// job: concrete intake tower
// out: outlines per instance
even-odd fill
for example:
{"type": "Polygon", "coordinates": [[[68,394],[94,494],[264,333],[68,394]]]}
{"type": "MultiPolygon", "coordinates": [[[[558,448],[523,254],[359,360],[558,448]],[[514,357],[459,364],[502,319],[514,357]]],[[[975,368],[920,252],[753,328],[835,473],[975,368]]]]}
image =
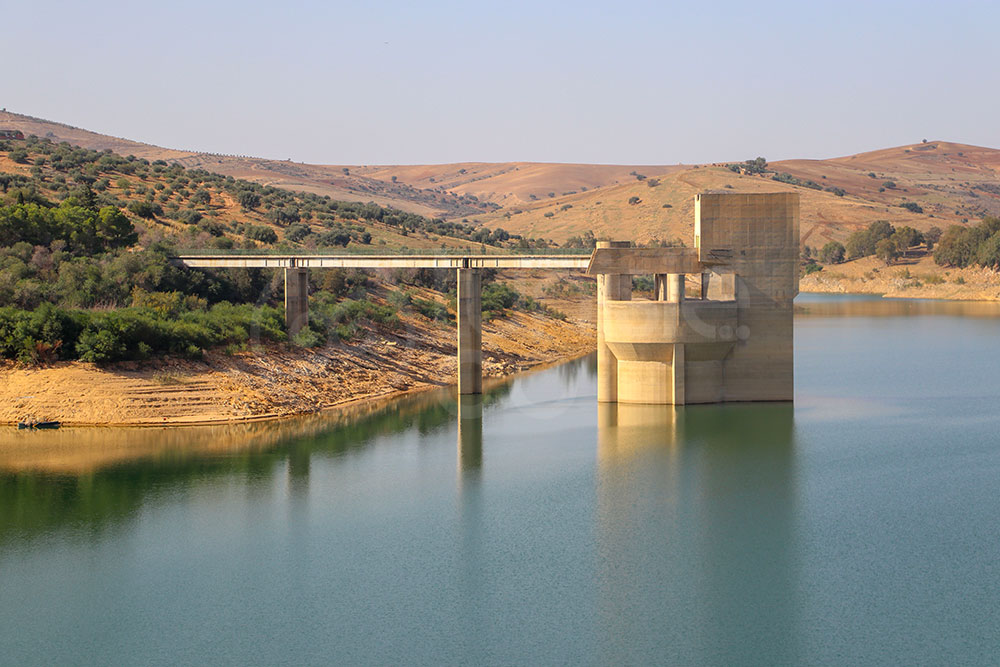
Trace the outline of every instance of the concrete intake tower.
{"type": "Polygon", "coordinates": [[[793,300],[798,292],[799,202],[797,193],[746,194],[713,191],[696,196],[694,248],[630,248],[628,242],[600,242],[591,259],[587,272],[598,277],[598,402],[609,402],[681,405],[730,401],[788,401],[793,399],[793,300]],[[655,300],[631,300],[633,275],[654,275],[655,300]]]}

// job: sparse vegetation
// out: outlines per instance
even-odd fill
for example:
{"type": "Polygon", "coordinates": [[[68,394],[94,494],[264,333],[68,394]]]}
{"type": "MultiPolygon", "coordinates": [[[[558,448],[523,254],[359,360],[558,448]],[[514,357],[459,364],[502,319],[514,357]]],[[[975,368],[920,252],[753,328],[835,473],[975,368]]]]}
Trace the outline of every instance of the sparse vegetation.
{"type": "Polygon", "coordinates": [[[770,178],[775,181],[797,186],[811,188],[809,189],[821,190],[822,186],[814,181],[810,180],[806,180],[804,181],[795,177],[790,174],[782,172],[774,175],[770,178]]]}

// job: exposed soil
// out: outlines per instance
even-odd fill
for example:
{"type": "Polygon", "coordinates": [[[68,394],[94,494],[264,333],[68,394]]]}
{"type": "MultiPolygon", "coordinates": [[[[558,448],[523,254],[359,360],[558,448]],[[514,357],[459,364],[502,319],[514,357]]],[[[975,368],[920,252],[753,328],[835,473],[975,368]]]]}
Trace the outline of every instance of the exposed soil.
{"type": "MultiPolygon", "coordinates": [[[[390,332],[370,331],[358,339],[311,350],[281,345],[256,346],[232,355],[210,350],[200,361],[169,358],[144,363],[130,362],[101,366],[80,362],[63,362],[41,367],[20,367],[10,362],[0,367],[0,422],[11,423],[27,418],[57,420],[68,425],[150,425],[206,423],[252,420],[311,413],[356,402],[453,384],[456,372],[455,327],[407,314],[402,330],[390,332]]],[[[579,356],[594,349],[596,333],[589,323],[516,312],[483,324],[484,375],[493,376],[508,375],[527,368],[579,356]]]]}

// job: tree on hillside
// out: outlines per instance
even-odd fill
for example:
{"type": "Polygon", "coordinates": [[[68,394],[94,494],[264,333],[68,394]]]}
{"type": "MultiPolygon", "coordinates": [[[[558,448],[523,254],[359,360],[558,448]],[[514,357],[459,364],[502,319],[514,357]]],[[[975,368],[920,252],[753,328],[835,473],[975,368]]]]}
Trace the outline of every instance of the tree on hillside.
{"type": "Polygon", "coordinates": [[[754,174],[761,174],[768,170],[768,163],[764,157],[758,157],[752,160],[748,160],[744,162],[744,168],[747,173],[754,174]]]}
{"type": "Polygon", "coordinates": [[[895,231],[894,227],[885,220],[872,222],[867,229],[854,232],[848,238],[846,245],[847,259],[855,259],[876,254],[876,245],[880,240],[889,238],[895,231]]]}
{"type": "Polygon", "coordinates": [[[134,201],[128,204],[128,210],[140,217],[150,219],[155,218],[157,214],[162,214],[162,210],[158,206],[147,201],[134,201]]]}
{"type": "Polygon", "coordinates": [[[97,237],[105,248],[120,248],[132,246],[137,242],[138,236],[132,223],[116,206],[105,206],[98,211],[96,226],[97,237]]]}
{"type": "Polygon", "coordinates": [[[899,251],[896,244],[890,238],[883,238],[876,243],[875,251],[875,255],[889,265],[899,257],[899,251]]]}
{"type": "Polygon", "coordinates": [[[994,269],[1000,269],[1000,231],[992,235],[980,244],[976,254],[976,263],[982,266],[994,269]]]}
{"type": "Polygon", "coordinates": [[[570,248],[575,248],[592,249],[596,247],[596,238],[594,234],[591,230],[587,230],[582,236],[575,236],[568,238],[563,247],[570,248]]]}
{"type": "Polygon", "coordinates": [[[924,240],[927,252],[930,253],[934,251],[935,247],[942,235],[942,229],[936,226],[930,227],[930,229],[923,233],[924,240]]]}
{"type": "Polygon", "coordinates": [[[238,196],[238,202],[243,209],[247,211],[253,210],[260,206],[261,202],[261,198],[259,194],[251,190],[241,190],[238,196]]]}
{"type": "Polygon", "coordinates": [[[934,260],[938,265],[964,268],[970,264],[975,251],[970,238],[969,229],[956,225],[952,225],[942,234],[934,252],[934,260]]]}
{"type": "Polygon", "coordinates": [[[824,245],[820,251],[819,256],[820,261],[825,264],[838,264],[843,262],[845,258],[846,249],[844,245],[837,241],[830,241],[824,245]]]}
{"type": "Polygon", "coordinates": [[[908,226],[903,226],[895,230],[890,239],[895,243],[897,247],[904,255],[909,248],[922,244],[924,241],[924,236],[920,232],[913,228],[908,226]]]}
{"type": "Polygon", "coordinates": [[[207,205],[211,203],[211,195],[207,190],[203,189],[199,189],[190,197],[190,201],[196,204],[207,205]]]}

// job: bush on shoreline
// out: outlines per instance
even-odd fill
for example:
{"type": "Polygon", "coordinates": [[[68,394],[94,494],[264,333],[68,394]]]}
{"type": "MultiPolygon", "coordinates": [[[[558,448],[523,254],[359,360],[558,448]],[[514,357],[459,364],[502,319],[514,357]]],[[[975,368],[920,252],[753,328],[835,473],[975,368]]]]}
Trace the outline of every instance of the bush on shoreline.
{"type": "Polygon", "coordinates": [[[267,306],[234,305],[224,302],[205,310],[175,314],[148,307],[132,307],[107,311],[67,309],[45,304],[32,312],[10,307],[0,308],[0,356],[28,363],[62,360],[82,360],[96,363],[146,359],[155,354],[178,354],[197,358],[207,348],[224,345],[241,345],[253,340],[280,342],[286,340],[283,316],[278,309],[267,306]]]}

